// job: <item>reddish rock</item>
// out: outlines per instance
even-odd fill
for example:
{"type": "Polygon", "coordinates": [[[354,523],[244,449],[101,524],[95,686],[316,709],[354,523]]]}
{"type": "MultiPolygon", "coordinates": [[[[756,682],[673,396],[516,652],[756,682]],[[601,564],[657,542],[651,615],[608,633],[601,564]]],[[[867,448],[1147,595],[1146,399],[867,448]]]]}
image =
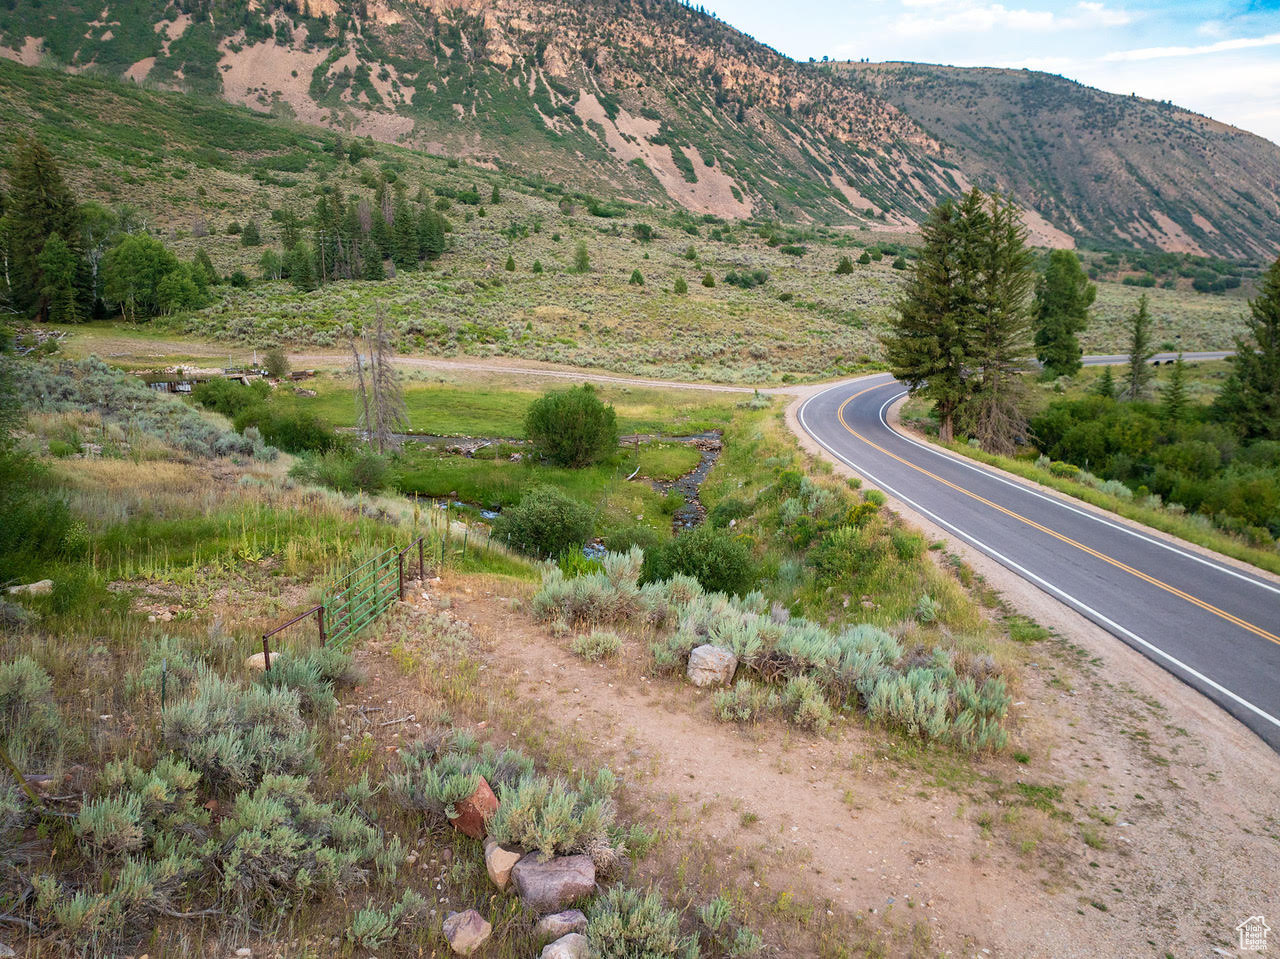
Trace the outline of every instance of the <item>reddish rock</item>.
{"type": "Polygon", "coordinates": [[[499,802],[485,778],[480,776],[478,786],[471,796],[455,805],[456,816],[450,818],[453,826],[466,835],[476,839],[483,839],[486,831],[486,821],[498,810],[499,802]]]}

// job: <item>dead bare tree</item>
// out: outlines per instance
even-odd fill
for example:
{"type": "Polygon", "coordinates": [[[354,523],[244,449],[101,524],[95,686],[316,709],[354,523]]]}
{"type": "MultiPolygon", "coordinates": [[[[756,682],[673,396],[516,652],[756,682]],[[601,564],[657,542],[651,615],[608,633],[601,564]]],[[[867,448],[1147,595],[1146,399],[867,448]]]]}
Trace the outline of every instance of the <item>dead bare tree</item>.
{"type": "Polygon", "coordinates": [[[358,406],[358,427],[381,454],[385,452],[393,445],[393,435],[408,428],[407,410],[397,370],[393,364],[394,349],[387,326],[385,307],[379,306],[375,313],[374,322],[363,330],[364,356],[360,350],[360,341],[353,337],[351,341],[354,363],[353,376],[358,406]]]}

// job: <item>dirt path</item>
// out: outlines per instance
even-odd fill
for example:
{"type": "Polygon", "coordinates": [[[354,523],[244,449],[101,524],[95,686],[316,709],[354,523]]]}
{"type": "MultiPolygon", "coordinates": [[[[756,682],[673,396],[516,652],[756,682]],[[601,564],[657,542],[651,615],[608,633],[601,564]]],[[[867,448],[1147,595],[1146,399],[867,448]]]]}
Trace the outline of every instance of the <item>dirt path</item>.
{"type": "MultiPolygon", "coordinates": [[[[703,382],[682,382],[585,371],[577,368],[555,366],[550,364],[532,364],[528,361],[498,359],[483,361],[415,356],[396,356],[396,365],[401,368],[490,373],[610,383],[623,385],[736,393],[753,393],[753,388],[703,382]]],[[[290,354],[290,360],[295,368],[317,365],[349,365],[349,357],[337,354],[312,353],[308,354],[290,354]]],[[[760,391],[767,393],[777,391],[764,389],[760,391]]]]}
{"type": "Polygon", "coordinates": [[[854,720],[829,737],[810,737],[776,721],[746,731],[715,722],[707,695],[681,681],[643,674],[647,654],[632,640],[618,665],[588,665],[509,602],[458,581],[443,584],[452,615],[471,624],[488,694],[516,697],[505,708],[546,717],[549,734],[584,738],[599,761],[614,768],[641,803],[687,821],[686,828],[723,849],[724,864],[779,897],[790,890],[863,921],[928,925],[932,951],[979,957],[1199,956],[1230,947],[1234,924],[1250,914],[1280,914],[1280,800],[1263,785],[1279,781],[1273,757],[1239,735],[1225,735],[1217,717],[1162,706],[1165,690],[1141,674],[1131,685],[1113,659],[1056,639],[1035,645],[1019,697],[1013,751],[1026,757],[971,762],[943,753],[920,752],[854,720]]]}

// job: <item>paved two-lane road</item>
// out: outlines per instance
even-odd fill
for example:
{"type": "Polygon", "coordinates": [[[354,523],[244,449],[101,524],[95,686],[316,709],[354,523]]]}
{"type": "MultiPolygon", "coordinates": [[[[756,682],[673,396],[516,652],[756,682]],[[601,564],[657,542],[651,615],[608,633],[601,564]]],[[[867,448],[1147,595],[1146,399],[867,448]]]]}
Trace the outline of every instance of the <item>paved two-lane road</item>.
{"type": "Polygon", "coordinates": [[[836,385],[811,396],[797,411],[801,427],[826,450],[880,488],[1082,614],[1217,702],[1280,752],[1280,587],[1271,581],[1147,534],[895,432],[886,422],[886,409],[906,391],[886,373],[836,385]]]}

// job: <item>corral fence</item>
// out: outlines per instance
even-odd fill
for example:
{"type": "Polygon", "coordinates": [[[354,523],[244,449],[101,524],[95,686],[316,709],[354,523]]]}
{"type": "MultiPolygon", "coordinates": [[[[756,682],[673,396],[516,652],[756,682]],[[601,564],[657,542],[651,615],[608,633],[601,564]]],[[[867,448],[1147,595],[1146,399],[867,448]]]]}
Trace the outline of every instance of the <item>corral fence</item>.
{"type": "Polygon", "coordinates": [[[264,633],[262,637],[264,668],[270,669],[272,656],[270,641],[272,637],[313,616],[316,620],[320,645],[342,647],[353,636],[384,613],[393,603],[404,599],[406,558],[412,575],[415,549],[418,577],[425,580],[425,534],[418,537],[403,549],[390,548],[341,576],[326,589],[321,603],[264,633]]]}

